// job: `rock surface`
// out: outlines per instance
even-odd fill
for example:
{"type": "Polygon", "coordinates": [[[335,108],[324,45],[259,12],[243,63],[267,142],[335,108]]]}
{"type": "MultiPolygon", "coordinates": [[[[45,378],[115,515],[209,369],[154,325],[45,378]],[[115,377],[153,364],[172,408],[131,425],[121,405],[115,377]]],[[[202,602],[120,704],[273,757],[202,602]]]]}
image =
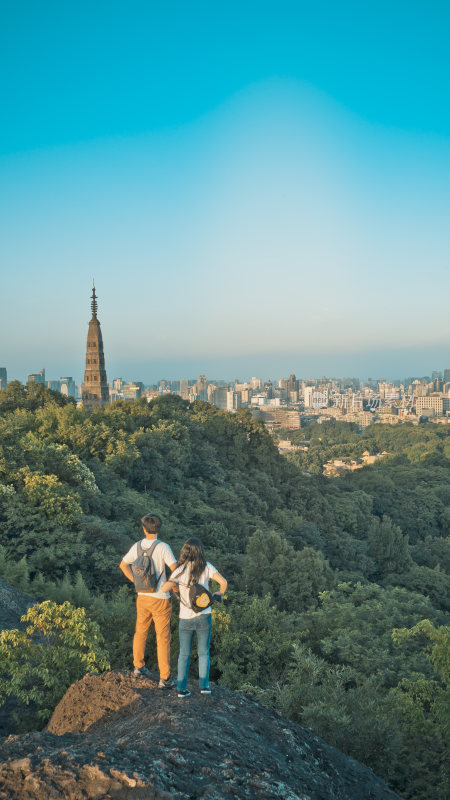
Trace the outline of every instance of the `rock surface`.
{"type": "Polygon", "coordinates": [[[203,696],[195,688],[190,698],[178,699],[175,691],[160,691],[154,678],[136,678],[129,673],[112,672],[99,676],[87,676],[70,688],[55,710],[46,731],[10,737],[0,743],[0,800],[72,800],[110,798],[133,800],[224,800],[257,798],[268,800],[398,800],[398,796],[367,768],[331,747],[310,731],[284,719],[281,715],[260,705],[252,698],[215,686],[211,697],[203,696]]]}

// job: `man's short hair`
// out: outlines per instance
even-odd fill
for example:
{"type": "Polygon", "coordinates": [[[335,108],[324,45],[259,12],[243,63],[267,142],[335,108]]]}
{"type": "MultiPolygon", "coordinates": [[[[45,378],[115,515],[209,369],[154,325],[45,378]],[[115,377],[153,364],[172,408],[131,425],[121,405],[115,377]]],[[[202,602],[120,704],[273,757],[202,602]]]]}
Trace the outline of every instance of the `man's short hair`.
{"type": "Polygon", "coordinates": [[[148,514],[143,516],[141,520],[142,525],[145,531],[150,534],[157,534],[161,528],[162,522],[159,516],[155,514],[148,514]]]}

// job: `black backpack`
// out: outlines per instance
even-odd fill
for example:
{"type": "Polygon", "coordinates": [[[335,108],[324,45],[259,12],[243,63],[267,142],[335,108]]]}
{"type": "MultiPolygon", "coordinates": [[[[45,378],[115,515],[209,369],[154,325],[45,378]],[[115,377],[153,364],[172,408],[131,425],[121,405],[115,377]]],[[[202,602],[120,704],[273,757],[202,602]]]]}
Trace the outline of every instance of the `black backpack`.
{"type": "Polygon", "coordinates": [[[211,606],[213,602],[212,595],[204,586],[199,583],[194,583],[189,585],[189,599],[190,607],[194,612],[199,613],[211,606]]]}
{"type": "Polygon", "coordinates": [[[151,547],[146,550],[142,549],[141,540],[137,544],[137,548],[138,554],[136,560],[130,565],[133,575],[135,588],[137,592],[154,593],[157,589],[158,583],[161,576],[157,575],[152,556],[155,549],[161,542],[157,540],[152,543],[151,547]]]}
{"type": "Polygon", "coordinates": [[[181,598],[181,591],[179,595],[180,602],[188,608],[196,613],[199,613],[212,605],[214,601],[212,595],[207,588],[206,588],[201,584],[197,582],[191,582],[191,580],[186,584],[182,584],[179,580],[175,579],[175,581],[189,589],[189,603],[187,603],[181,598]]]}

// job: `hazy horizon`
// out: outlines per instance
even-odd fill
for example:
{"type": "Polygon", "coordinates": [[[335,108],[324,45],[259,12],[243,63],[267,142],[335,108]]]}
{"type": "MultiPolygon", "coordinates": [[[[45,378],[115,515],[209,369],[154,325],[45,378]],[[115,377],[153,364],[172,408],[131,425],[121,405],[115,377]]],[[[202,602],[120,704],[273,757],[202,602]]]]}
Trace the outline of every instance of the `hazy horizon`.
{"type": "MultiPolygon", "coordinates": [[[[249,380],[254,376],[266,379],[278,380],[292,373],[302,379],[327,377],[332,378],[354,377],[364,381],[368,379],[403,380],[410,377],[419,378],[431,375],[433,371],[441,372],[450,367],[450,355],[445,347],[399,350],[394,353],[374,350],[343,354],[331,353],[313,353],[305,354],[283,353],[267,355],[248,354],[237,357],[212,358],[192,357],[188,359],[166,360],[149,359],[142,363],[132,358],[120,360],[108,356],[107,342],[103,333],[107,377],[109,382],[119,377],[128,382],[136,380],[141,381],[146,385],[152,385],[161,380],[197,379],[200,374],[205,374],[209,381],[224,380],[228,382],[249,380]],[[388,359],[399,365],[398,370],[385,368],[388,359]]],[[[36,362],[31,369],[25,365],[14,370],[8,368],[8,381],[15,379],[25,382],[28,374],[46,368],[46,380],[56,380],[64,376],[71,376],[77,384],[82,383],[84,370],[84,349],[77,368],[73,359],[69,362],[47,361],[36,362]]]]}

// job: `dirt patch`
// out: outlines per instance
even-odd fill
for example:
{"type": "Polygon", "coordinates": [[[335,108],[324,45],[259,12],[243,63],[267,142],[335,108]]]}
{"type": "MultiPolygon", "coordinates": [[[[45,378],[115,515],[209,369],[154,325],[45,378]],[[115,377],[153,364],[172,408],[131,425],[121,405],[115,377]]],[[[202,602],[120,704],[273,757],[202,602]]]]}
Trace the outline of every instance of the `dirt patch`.
{"type": "MultiPolygon", "coordinates": [[[[81,733],[86,731],[101,720],[103,727],[118,712],[122,714],[135,712],[140,701],[140,695],[136,690],[139,686],[139,679],[132,676],[128,673],[115,672],[102,675],[87,675],[81,680],[70,687],[56,708],[47,727],[49,732],[59,735],[71,732],[81,733]]],[[[152,687],[156,689],[156,681],[152,687]]]]}

